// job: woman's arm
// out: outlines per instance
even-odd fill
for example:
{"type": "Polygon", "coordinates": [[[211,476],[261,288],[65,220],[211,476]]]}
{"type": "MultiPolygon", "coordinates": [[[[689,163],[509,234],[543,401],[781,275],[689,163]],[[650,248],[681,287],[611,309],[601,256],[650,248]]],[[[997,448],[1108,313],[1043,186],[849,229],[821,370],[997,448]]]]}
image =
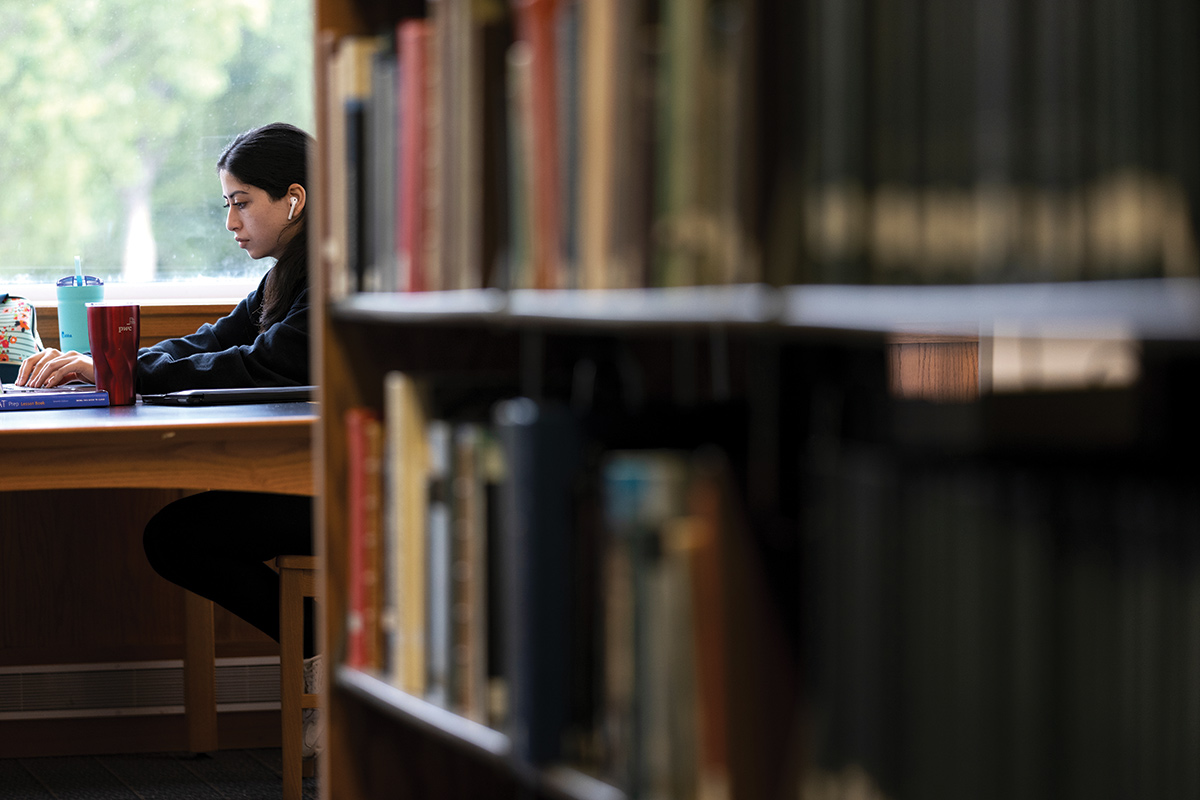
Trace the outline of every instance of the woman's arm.
{"type": "Polygon", "coordinates": [[[167,341],[141,351],[138,357],[138,391],[142,393],[160,393],[184,389],[279,385],[303,385],[309,383],[309,338],[307,290],[296,298],[284,319],[260,334],[253,320],[259,304],[253,294],[229,315],[187,337],[167,341]]]}

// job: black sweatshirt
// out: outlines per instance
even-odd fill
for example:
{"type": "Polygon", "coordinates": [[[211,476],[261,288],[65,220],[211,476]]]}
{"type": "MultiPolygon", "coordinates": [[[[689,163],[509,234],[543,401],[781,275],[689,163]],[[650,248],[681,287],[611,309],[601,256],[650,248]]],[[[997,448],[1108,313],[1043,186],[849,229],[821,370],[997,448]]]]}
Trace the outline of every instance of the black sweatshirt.
{"type": "Polygon", "coordinates": [[[301,385],[309,385],[309,368],[308,290],[302,290],[282,320],[260,334],[257,323],[266,277],[229,315],[211,324],[207,323],[188,336],[167,340],[139,351],[137,366],[137,392],[142,393],[162,393],[187,389],[301,385]]]}

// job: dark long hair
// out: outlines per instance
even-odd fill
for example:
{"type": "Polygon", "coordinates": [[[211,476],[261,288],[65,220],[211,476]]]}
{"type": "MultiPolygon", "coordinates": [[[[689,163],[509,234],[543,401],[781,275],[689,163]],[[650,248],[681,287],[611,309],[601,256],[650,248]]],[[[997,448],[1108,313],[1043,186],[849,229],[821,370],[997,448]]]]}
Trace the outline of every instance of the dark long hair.
{"type": "MultiPolygon", "coordinates": [[[[217,161],[217,171],[227,171],[241,182],[263,189],[274,201],[283,198],[292,184],[299,184],[308,190],[307,171],[308,155],[314,144],[312,137],[297,127],[284,123],[274,123],[238,134],[225,149],[217,161]]],[[[307,201],[304,207],[288,226],[297,229],[266,279],[258,326],[263,331],[284,318],[296,298],[308,285],[307,201]]]]}

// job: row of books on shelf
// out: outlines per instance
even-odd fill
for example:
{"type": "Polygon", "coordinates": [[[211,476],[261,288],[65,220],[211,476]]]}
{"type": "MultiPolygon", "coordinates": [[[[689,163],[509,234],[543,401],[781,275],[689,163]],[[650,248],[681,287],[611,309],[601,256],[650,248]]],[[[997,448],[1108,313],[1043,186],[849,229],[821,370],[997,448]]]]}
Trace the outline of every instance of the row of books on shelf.
{"type": "Polygon", "coordinates": [[[1057,464],[1041,456],[990,462],[898,458],[875,446],[846,447],[837,459],[811,462],[805,493],[813,499],[806,521],[803,586],[807,706],[810,718],[808,797],[847,796],[946,798],[1000,794],[1021,798],[1188,797],[1200,794],[1200,771],[1192,755],[1200,745],[1200,694],[1194,687],[1200,667],[1200,510],[1193,472],[1131,464],[1124,454],[1111,462],[1095,454],[1057,464]]]}
{"type": "Polygon", "coordinates": [[[778,99],[763,108],[764,149],[773,161],[763,176],[770,218],[768,263],[785,282],[924,283],[1051,281],[1188,275],[1197,273],[1197,152],[1170,143],[1195,139],[1200,130],[1195,112],[1182,113],[1177,97],[1186,96],[1194,68],[1183,42],[1194,40],[1198,22],[1177,12],[1174,0],[1119,4],[1122,11],[1101,18],[1020,11],[1012,4],[871,0],[854,4],[801,0],[775,4],[775,17],[762,26],[762,44],[771,65],[763,74],[762,96],[778,99]],[[1110,67],[1125,51],[1145,55],[1118,71],[1110,67]],[[1161,31],[1151,51],[1138,45],[1149,29],[1161,31]],[[1153,113],[1130,113],[1142,104],[1153,113]]]}
{"type": "Polygon", "coordinates": [[[621,788],[628,797],[719,798],[728,796],[729,649],[726,634],[730,598],[721,555],[734,496],[716,451],[636,450],[604,451],[589,441],[579,420],[565,408],[520,397],[497,402],[487,419],[441,418],[432,412],[428,386],[405,373],[386,375],[383,410],[355,407],[345,413],[349,460],[349,565],[346,664],[387,680],[407,693],[509,734],[516,759],[535,764],[566,763],[621,788]]]}
{"type": "Polygon", "coordinates": [[[332,242],[327,242],[331,293],[482,288],[601,288],[748,282],[759,279],[749,222],[752,175],[749,139],[751,31],[725,3],[554,0],[429,0],[424,17],[402,20],[393,30],[326,40],[323,49],[327,105],[332,242]]]}
{"type": "Polygon", "coordinates": [[[1132,47],[1155,18],[1155,5],[1097,23],[995,15],[995,36],[980,38],[972,7],[950,14],[933,0],[917,2],[915,16],[881,0],[851,6],[810,2],[763,4],[740,0],[427,0],[424,14],[374,36],[355,35],[328,41],[324,49],[334,247],[327,248],[333,292],[479,288],[613,288],[731,283],[912,283],[1049,281],[1192,275],[1197,272],[1195,153],[1172,143],[1196,138],[1194,113],[1129,114],[1136,97],[1183,96],[1187,89],[1180,47],[1164,47],[1115,81],[1088,53],[1132,47]],[[1026,74],[1012,55],[1027,40],[1050,68],[1026,74]]]}

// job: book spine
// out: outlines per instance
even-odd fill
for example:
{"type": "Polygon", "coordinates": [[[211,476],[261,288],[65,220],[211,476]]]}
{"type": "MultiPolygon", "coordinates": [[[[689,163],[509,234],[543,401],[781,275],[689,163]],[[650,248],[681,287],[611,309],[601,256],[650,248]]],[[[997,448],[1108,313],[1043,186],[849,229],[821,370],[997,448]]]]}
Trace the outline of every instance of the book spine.
{"type": "Polygon", "coordinates": [[[533,229],[534,207],[532,183],[532,171],[536,156],[531,129],[530,90],[532,63],[527,43],[518,41],[509,50],[506,57],[509,178],[508,186],[509,222],[507,273],[504,277],[504,287],[510,289],[532,288],[534,284],[533,271],[535,236],[533,229]]]}
{"type": "Polygon", "coordinates": [[[84,407],[104,407],[109,405],[109,398],[107,392],[100,391],[96,392],[52,394],[41,393],[37,394],[26,394],[8,393],[0,396],[0,410],[42,410],[84,407]]]}
{"type": "Polygon", "coordinates": [[[367,239],[367,215],[366,174],[368,169],[367,136],[367,110],[371,93],[371,66],[372,54],[379,44],[373,37],[349,37],[342,42],[339,55],[343,57],[343,63],[339,70],[339,76],[344,83],[342,113],[345,119],[346,234],[345,245],[348,273],[353,290],[360,291],[367,289],[369,246],[367,239]]]}
{"type": "Polygon", "coordinates": [[[507,595],[505,599],[507,672],[509,683],[509,725],[516,758],[527,763],[549,763],[560,757],[567,707],[567,669],[568,663],[572,487],[578,470],[578,436],[575,421],[564,408],[539,405],[525,397],[500,403],[494,414],[507,468],[507,479],[501,491],[502,519],[500,535],[507,595]]]}
{"type": "Polygon", "coordinates": [[[669,451],[626,451],[607,454],[602,470],[607,548],[609,612],[606,642],[611,651],[606,667],[607,717],[612,721],[610,747],[613,776],[631,797],[695,797],[700,775],[697,729],[697,666],[693,651],[695,638],[694,607],[691,595],[692,526],[686,519],[685,492],[688,464],[686,455],[669,451]]]}
{"type": "Polygon", "coordinates": [[[378,47],[372,52],[371,98],[366,110],[367,160],[364,171],[364,196],[369,201],[364,213],[366,248],[366,278],[364,288],[369,291],[388,292],[396,290],[397,267],[395,263],[397,235],[395,231],[398,172],[398,149],[397,136],[398,66],[393,38],[380,37],[378,47]]]}
{"type": "Polygon", "coordinates": [[[452,537],[451,526],[451,478],[452,442],[450,424],[443,420],[432,420],[426,428],[430,461],[428,481],[426,550],[427,558],[427,601],[426,698],[438,706],[449,707],[450,701],[452,635],[451,630],[452,601],[451,594],[452,537]]]}
{"type": "Polygon", "coordinates": [[[327,212],[317,206],[317,210],[324,215],[327,223],[323,252],[327,273],[326,286],[331,301],[346,297],[352,289],[346,249],[347,240],[348,208],[346,190],[348,182],[346,156],[345,84],[342,75],[346,68],[343,41],[330,34],[322,36],[320,52],[325,69],[325,83],[328,89],[323,117],[326,123],[328,143],[322,150],[327,154],[326,165],[329,189],[326,201],[327,212]]]}
{"type": "Polygon", "coordinates": [[[519,39],[528,44],[530,63],[529,108],[532,144],[537,157],[531,164],[531,186],[534,214],[532,221],[532,262],[534,288],[544,289],[561,288],[563,284],[560,265],[559,149],[557,105],[558,87],[557,83],[556,22],[557,0],[514,0],[519,39]]]}
{"type": "Polygon", "coordinates": [[[452,553],[450,573],[451,619],[451,707],[468,718],[483,723],[487,720],[486,585],[486,515],[482,463],[483,432],[480,426],[470,423],[455,424],[453,435],[453,472],[451,486],[452,518],[452,553]]]}
{"type": "Polygon", "coordinates": [[[617,56],[617,0],[593,0],[582,7],[581,111],[583,118],[580,128],[579,245],[581,289],[608,289],[611,276],[612,219],[615,212],[615,131],[619,123],[613,112],[617,109],[616,78],[619,67],[617,56]]]}
{"type": "Polygon", "coordinates": [[[427,191],[425,160],[427,153],[427,115],[428,49],[429,27],[425,20],[414,19],[401,22],[398,27],[399,69],[398,90],[400,94],[398,105],[399,173],[397,182],[398,206],[397,236],[398,266],[397,288],[401,291],[419,291],[426,288],[425,236],[427,229],[426,211],[427,191]]]}
{"type": "Polygon", "coordinates": [[[393,558],[390,564],[396,634],[390,659],[393,682],[404,691],[418,697],[424,696],[426,689],[426,551],[428,456],[427,432],[422,392],[416,380],[403,372],[390,372],[385,376],[384,391],[387,447],[391,464],[387,501],[391,523],[387,533],[393,558]]]}
{"type": "Polygon", "coordinates": [[[558,0],[555,24],[556,48],[556,97],[558,146],[557,151],[559,160],[557,197],[560,210],[558,249],[561,261],[561,288],[581,288],[579,253],[579,201],[580,163],[579,157],[580,129],[581,50],[580,46],[582,9],[580,0],[558,0]]]}
{"type": "Polygon", "coordinates": [[[367,606],[368,602],[367,556],[368,541],[369,446],[367,429],[371,422],[371,412],[366,408],[354,407],[346,411],[344,421],[347,449],[348,542],[347,621],[346,662],[348,666],[361,669],[368,666],[367,606]]]}
{"type": "Polygon", "coordinates": [[[447,92],[449,77],[446,70],[454,65],[447,63],[447,0],[428,0],[426,21],[428,26],[428,36],[426,42],[426,103],[424,107],[426,148],[422,162],[425,174],[424,231],[421,238],[424,251],[424,288],[428,290],[442,290],[447,288],[445,280],[449,218],[450,182],[447,147],[449,115],[447,92]]]}

